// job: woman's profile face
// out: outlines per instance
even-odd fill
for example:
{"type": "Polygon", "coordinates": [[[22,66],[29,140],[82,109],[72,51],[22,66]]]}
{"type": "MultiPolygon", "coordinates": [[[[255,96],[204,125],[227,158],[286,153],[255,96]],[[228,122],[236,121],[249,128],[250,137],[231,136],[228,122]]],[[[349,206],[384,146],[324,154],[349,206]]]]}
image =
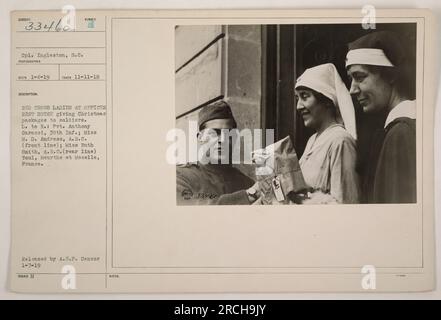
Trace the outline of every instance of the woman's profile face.
{"type": "Polygon", "coordinates": [[[312,91],[307,89],[300,88],[295,90],[295,94],[297,101],[297,105],[296,109],[300,116],[302,116],[305,126],[309,128],[317,130],[319,128],[320,128],[325,119],[328,115],[327,107],[316,98],[312,91]]]}
{"type": "Polygon", "coordinates": [[[384,111],[389,105],[392,89],[391,84],[381,76],[379,72],[372,72],[366,65],[351,65],[348,69],[348,76],[351,80],[350,94],[356,98],[365,113],[376,113],[384,111]]]}

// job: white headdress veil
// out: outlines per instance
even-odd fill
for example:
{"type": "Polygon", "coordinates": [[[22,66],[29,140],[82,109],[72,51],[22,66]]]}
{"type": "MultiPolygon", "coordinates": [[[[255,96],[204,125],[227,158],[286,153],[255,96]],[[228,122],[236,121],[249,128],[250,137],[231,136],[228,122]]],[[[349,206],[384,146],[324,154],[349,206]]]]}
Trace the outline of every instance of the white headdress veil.
{"type": "Polygon", "coordinates": [[[312,89],[322,94],[326,97],[333,101],[334,104],[337,109],[337,121],[344,125],[345,129],[349,132],[354,139],[357,139],[355,113],[353,102],[348,90],[342,80],[335,66],[331,63],[327,63],[307,69],[297,80],[295,88],[304,87],[312,89]]]}

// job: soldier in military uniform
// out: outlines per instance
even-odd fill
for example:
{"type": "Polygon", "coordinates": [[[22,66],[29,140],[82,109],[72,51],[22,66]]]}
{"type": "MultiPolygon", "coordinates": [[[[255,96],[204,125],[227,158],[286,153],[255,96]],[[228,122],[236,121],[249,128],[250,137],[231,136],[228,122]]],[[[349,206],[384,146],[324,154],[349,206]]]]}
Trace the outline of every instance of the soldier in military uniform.
{"type": "Polygon", "coordinates": [[[176,177],[177,188],[176,192],[177,202],[178,205],[226,205],[238,204],[247,205],[252,203],[259,198],[259,193],[254,181],[237,169],[232,166],[231,155],[232,148],[231,143],[223,143],[223,135],[226,131],[237,128],[236,122],[232,114],[230,106],[224,100],[204,107],[198,114],[198,141],[209,139],[215,139],[211,141],[212,147],[207,151],[206,156],[210,161],[206,165],[200,162],[181,166],[177,166],[176,177]],[[224,152],[225,144],[229,148],[229,152],[224,152]],[[224,159],[227,154],[228,158],[224,159]]]}

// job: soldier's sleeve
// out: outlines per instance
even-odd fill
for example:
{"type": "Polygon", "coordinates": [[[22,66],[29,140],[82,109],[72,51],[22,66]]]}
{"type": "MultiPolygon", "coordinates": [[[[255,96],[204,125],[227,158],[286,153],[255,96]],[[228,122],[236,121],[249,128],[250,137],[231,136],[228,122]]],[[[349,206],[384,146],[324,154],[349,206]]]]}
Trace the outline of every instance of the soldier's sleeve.
{"type": "Polygon", "coordinates": [[[194,174],[196,174],[195,170],[178,168],[176,175],[176,201],[177,205],[249,205],[250,203],[245,189],[226,194],[221,195],[217,198],[213,199],[206,198],[202,199],[195,197],[198,191],[198,177],[194,174]]]}
{"type": "Polygon", "coordinates": [[[235,171],[236,173],[234,180],[236,181],[236,191],[226,194],[222,195],[217,199],[216,204],[221,205],[249,205],[251,204],[248,197],[246,190],[254,184],[254,181],[239,171],[235,171]]]}
{"type": "Polygon", "coordinates": [[[222,205],[248,205],[250,204],[246,190],[241,190],[228,194],[221,195],[218,199],[217,199],[215,204],[222,205]]]}
{"type": "Polygon", "coordinates": [[[193,196],[196,191],[194,187],[191,182],[192,181],[191,177],[187,177],[191,170],[183,170],[178,167],[176,171],[176,205],[195,205],[193,196]]]}
{"type": "Polygon", "coordinates": [[[225,194],[216,199],[194,199],[195,190],[193,190],[191,184],[181,177],[177,177],[177,181],[176,196],[177,205],[248,205],[250,204],[246,190],[240,190],[229,194],[225,194]]]}

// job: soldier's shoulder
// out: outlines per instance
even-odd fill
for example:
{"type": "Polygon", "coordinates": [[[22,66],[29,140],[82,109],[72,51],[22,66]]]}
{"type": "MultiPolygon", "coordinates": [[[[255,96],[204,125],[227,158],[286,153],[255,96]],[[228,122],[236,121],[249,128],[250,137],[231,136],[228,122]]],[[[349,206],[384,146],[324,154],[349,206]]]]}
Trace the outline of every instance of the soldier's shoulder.
{"type": "Polygon", "coordinates": [[[187,163],[182,165],[176,166],[176,180],[178,186],[184,186],[189,189],[193,190],[197,190],[201,188],[201,185],[203,185],[207,178],[206,173],[202,170],[202,166],[198,164],[194,163],[187,163]]]}
{"type": "Polygon", "coordinates": [[[180,164],[176,165],[176,171],[178,176],[185,176],[192,175],[196,175],[201,171],[201,167],[199,164],[195,163],[183,163],[185,164],[180,164]]]}
{"type": "Polygon", "coordinates": [[[176,165],[176,169],[196,169],[200,167],[201,166],[197,163],[181,163],[183,164],[178,164],[176,165]]]}

